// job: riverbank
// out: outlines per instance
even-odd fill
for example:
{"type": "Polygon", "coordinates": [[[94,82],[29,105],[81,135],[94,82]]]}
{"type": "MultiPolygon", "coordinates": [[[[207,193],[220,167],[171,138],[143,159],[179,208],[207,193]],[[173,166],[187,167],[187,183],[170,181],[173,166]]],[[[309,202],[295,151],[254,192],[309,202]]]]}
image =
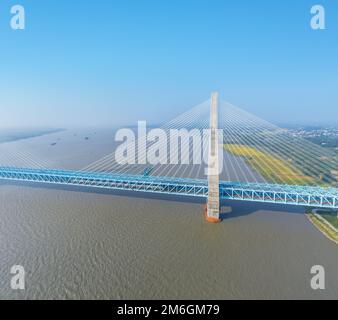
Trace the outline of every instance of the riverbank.
{"type": "Polygon", "coordinates": [[[316,209],[312,210],[311,208],[311,210],[307,210],[306,214],[310,222],[320,231],[329,239],[335,243],[338,244],[338,232],[336,228],[326,219],[325,218],[318,214],[316,209]]]}

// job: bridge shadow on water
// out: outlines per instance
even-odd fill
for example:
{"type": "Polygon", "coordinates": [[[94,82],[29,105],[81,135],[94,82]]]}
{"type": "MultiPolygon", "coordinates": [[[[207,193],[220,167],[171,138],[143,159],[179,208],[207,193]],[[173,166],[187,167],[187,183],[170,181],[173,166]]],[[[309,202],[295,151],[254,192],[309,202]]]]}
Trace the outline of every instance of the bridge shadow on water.
{"type": "Polygon", "coordinates": [[[290,214],[305,214],[305,208],[300,206],[295,206],[289,205],[268,203],[264,203],[245,201],[226,200],[222,200],[221,204],[222,206],[221,215],[220,215],[223,220],[235,218],[252,214],[258,211],[281,212],[286,212],[290,214]]]}
{"type": "MultiPolygon", "coordinates": [[[[201,206],[201,212],[203,212],[203,206],[206,202],[205,198],[192,197],[186,196],[140,192],[120,190],[113,190],[81,186],[82,187],[75,186],[37,183],[6,181],[0,181],[0,186],[17,186],[35,189],[40,189],[42,188],[52,190],[67,191],[79,193],[83,193],[115,196],[129,198],[147,199],[161,201],[168,201],[182,203],[189,203],[199,205],[201,206]]],[[[280,204],[264,203],[245,201],[226,200],[222,200],[221,203],[222,208],[220,217],[221,215],[222,220],[230,219],[238,217],[250,215],[258,211],[285,212],[292,214],[304,214],[305,208],[303,207],[280,204]]]]}

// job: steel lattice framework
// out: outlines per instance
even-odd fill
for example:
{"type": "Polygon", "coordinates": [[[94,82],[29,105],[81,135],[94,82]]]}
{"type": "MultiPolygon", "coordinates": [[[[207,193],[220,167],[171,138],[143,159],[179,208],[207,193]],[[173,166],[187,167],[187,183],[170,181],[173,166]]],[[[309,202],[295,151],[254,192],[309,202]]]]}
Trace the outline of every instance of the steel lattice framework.
{"type": "MultiPolygon", "coordinates": [[[[179,195],[208,198],[208,184],[206,180],[185,179],[179,178],[146,176],[126,175],[59,170],[39,169],[0,167],[0,179],[18,181],[35,182],[52,184],[80,186],[120,190],[146,192],[179,195]]],[[[268,184],[229,182],[220,181],[220,195],[221,199],[259,202],[327,208],[338,208],[338,188],[327,188],[304,186],[299,186],[268,184]]]]}

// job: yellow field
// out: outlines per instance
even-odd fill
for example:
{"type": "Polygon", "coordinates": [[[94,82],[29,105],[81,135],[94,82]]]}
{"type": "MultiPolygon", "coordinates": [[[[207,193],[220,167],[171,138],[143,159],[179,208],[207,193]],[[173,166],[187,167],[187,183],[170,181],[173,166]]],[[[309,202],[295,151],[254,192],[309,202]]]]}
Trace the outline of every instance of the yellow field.
{"type": "Polygon", "coordinates": [[[284,184],[305,185],[312,184],[315,180],[311,177],[303,175],[298,169],[294,168],[291,164],[275,155],[262,151],[250,146],[245,145],[229,144],[225,144],[224,149],[234,155],[239,156],[245,159],[246,163],[258,172],[269,182],[279,183],[284,184]]]}

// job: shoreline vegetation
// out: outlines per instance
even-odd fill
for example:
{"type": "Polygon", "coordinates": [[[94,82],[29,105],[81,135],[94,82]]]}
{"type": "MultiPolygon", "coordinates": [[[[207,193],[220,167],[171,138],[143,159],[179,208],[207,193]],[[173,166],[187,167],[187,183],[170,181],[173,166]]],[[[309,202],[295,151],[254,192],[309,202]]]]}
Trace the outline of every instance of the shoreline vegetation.
{"type": "Polygon", "coordinates": [[[306,215],[309,220],[322,234],[335,243],[338,244],[338,211],[334,210],[314,209],[310,208],[306,210],[306,215]]]}
{"type": "Polygon", "coordinates": [[[61,128],[59,129],[20,129],[16,130],[14,129],[6,130],[4,129],[0,130],[0,143],[12,142],[41,136],[54,133],[60,132],[66,130],[61,128]]]}

